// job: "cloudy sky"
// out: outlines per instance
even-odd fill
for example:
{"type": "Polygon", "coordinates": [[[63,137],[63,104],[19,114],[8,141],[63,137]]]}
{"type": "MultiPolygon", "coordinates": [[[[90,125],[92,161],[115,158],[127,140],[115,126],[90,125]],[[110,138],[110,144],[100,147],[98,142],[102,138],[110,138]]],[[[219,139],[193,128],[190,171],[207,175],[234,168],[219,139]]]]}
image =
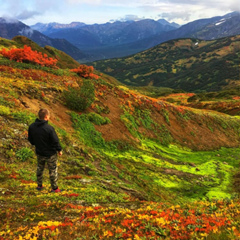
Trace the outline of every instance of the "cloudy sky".
{"type": "Polygon", "coordinates": [[[184,24],[191,21],[202,18],[207,18],[215,16],[221,16],[233,11],[240,11],[240,5],[239,0],[0,0],[1,9],[0,10],[0,17],[11,18],[15,18],[28,25],[32,25],[38,22],[47,23],[51,22],[68,23],[75,21],[87,23],[87,24],[102,23],[119,20],[135,20],[147,18],[156,19],[164,18],[170,22],[175,22],[179,24],[184,24]]]}

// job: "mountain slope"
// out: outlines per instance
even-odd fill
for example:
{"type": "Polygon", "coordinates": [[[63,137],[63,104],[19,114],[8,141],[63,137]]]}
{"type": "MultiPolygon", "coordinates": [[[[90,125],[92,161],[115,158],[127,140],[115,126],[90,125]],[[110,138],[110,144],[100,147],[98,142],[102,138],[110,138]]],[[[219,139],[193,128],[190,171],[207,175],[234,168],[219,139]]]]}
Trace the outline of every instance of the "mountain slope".
{"type": "Polygon", "coordinates": [[[56,58],[58,60],[57,65],[57,67],[64,69],[69,68],[76,68],[79,66],[79,62],[78,62],[71,57],[65,53],[61,51],[49,46],[45,46],[44,48],[41,47],[37,44],[31,40],[26,37],[22,36],[17,36],[13,38],[12,41],[6,41],[6,39],[1,39],[1,44],[3,48],[9,49],[12,47],[23,48],[24,46],[25,45],[30,46],[32,49],[33,50],[43,53],[52,58],[56,58]]]}
{"type": "Polygon", "coordinates": [[[240,20],[240,13],[236,12],[232,13],[225,16],[224,16],[218,21],[208,25],[208,26],[197,32],[192,35],[194,37],[206,40],[208,40],[226,37],[235,35],[240,34],[240,28],[239,24],[240,20]]]}
{"type": "Polygon", "coordinates": [[[182,89],[186,91],[195,91],[200,90],[211,91],[215,91],[234,83],[239,84],[239,67],[238,63],[239,55],[239,45],[240,35],[236,36],[212,41],[203,41],[195,39],[184,39],[172,40],[140,53],[128,57],[94,62],[93,65],[99,70],[115,77],[123,83],[135,86],[145,86],[149,85],[182,89]]]}
{"type": "MultiPolygon", "coordinates": [[[[187,239],[210,237],[214,240],[221,239],[236,239],[239,235],[239,214],[240,208],[238,195],[239,187],[233,182],[236,173],[236,182],[239,178],[237,174],[240,162],[239,135],[240,118],[211,111],[193,109],[175,105],[143,95],[122,86],[112,77],[95,72],[100,78],[90,80],[94,87],[95,99],[91,106],[84,111],[74,111],[68,108],[64,94],[71,87],[77,90],[81,89],[82,84],[87,80],[68,70],[43,68],[36,69],[36,65],[17,63],[5,64],[6,60],[1,57],[0,74],[0,130],[0,202],[1,206],[0,213],[0,238],[8,239],[51,238],[66,239],[103,239],[154,238],[179,239],[183,236],[187,239]],[[39,108],[48,108],[52,114],[49,123],[55,127],[65,154],[59,158],[59,186],[63,191],[58,194],[51,193],[48,182],[48,174],[44,175],[44,191],[36,191],[36,159],[33,148],[27,140],[27,130],[30,123],[34,121],[39,108]]],[[[1,48],[17,44],[13,41],[1,40],[1,48]]]]}
{"type": "Polygon", "coordinates": [[[3,18],[0,18],[0,37],[6,38],[7,39],[11,39],[16,36],[20,35],[25,36],[29,38],[43,47],[47,45],[54,47],[64,52],[73,57],[73,58],[77,60],[86,59],[87,55],[79,50],[76,46],[72,45],[71,43],[64,39],[53,39],[48,37],[37,31],[32,29],[28,26],[19,21],[16,20],[12,21],[14,20],[9,21],[3,18]]]}
{"type": "Polygon", "coordinates": [[[155,35],[156,36],[151,36],[147,39],[142,40],[138,41],[131,45],[129,45],[129,48],[133,47],[137,47],[143,50],[153,47],[161,43],[171,40],[181,38],[198,38],[202,40],[210,40],[217,39],[223,37],[231,36],[240,34],[238,22],[239,22],[240,12],[233,12],[233,13],[222,16],[213,17],[213,18],[195,20],[195,21],[188,23],[174,30],[155,35]]]}

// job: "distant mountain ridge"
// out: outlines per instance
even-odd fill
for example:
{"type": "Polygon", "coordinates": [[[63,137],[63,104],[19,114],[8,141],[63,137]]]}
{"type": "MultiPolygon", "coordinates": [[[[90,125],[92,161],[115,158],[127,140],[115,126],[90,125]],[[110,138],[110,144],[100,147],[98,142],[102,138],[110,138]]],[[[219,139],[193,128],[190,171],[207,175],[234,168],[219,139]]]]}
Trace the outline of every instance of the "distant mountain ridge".
{"type": "Polygon", "coordinates": [[[110,22],[103,24],[84,25],[83,23],[77,23],[68,25],[48,24],[43,25],[39,23],[30,27],[40,31],[44,34],[52,38],[63,38],[67,40],[79,48],[92,56],[94,60],[98,59],[116,57],[125,56],[133,53],[137,53],[135,49],[124,49],[126,44],[133,43],[137,41],[149,38],[151,36],[176,29],[176,28],[180,26],[175,23],[170,23],[165,20],[161,19],[157,21],[150,19],[146,19],[138,21],[128,21],[122,22],[118,21],[111,23],[110,22]],[[118,48],[119,46],[121,46],[119,51],[118,48]]]}
{"type": "MultiPolygon", "coordinates": [[[[88,25],[84,25],[80,23],[75,27],[62,25],[61,27],[54,26],[54,31],[51,27],[47,27],[42,33],[52,38],[63,38],[67,40],[79,48],[85,50],[91,49],[108,47],[117,46],[121,45],[135,42],[163,32],[172,30],[176,28],[166,21],[164,24],[150,19],[144,19],[146,20],[134,21],[129,21],[123,22],[117,21],[113,23],[98,24],[88,25]]],[[[36,30],[36,25],[31,27],[36,30]]]]}
{"type": "Polygon", "coordinates": [[[240,34],[240,13],[238,12],[233,12],[235,13],[228,14],[226,15],[218,21],[211,24],[207,26],[207,28],[200,31],[193,35],[194,37],[199,38],[206,40],[210,40],[224,37],[231,36],[235,35],[240,34]]]}
{"type": "Polygon", "coordinates": [[[175,39],[184,38],[198,38],[202,40],[211,40],[229,36],[240,35],[240,24],[239,26],[240,18],[240,12],[232,12],[234,13],[227,14],[223,16],[218,16],[210,18],[196,20],[192,22],[186,24],[174,30],[155,35],[156,36],[151,36],[147,39],[141,40],[132,44],[127,47],[134,48],[138,46],[144,50],[148,49],[157,45],[164,42],[175,39]]]}
{"type": "Polygon", "coordinates": [[[37,23],[34,25],[30,26],[31,28],[40,32],[46,35],[53,32],[60,30],[58,29],[72,28],[76,28],[81,27],[86,25],[85,23],[79,22],[72,22],[69,24],[63,24],[55,22],[51,22],[53,23],[46,23],[48,24],[41,23],[37,23]]]}
{"type": "MultiPolygon", "coordinates": [[[[104,24],[88,24],[81,22],[72,22],[68,24],[63,24],[55,22],[47,23],[41,23],[39,22],[35,24],[30,26],[31,28],[40,32],[46,35],[50,34],[50,33],[58,31],[58,30],[76,28],[80,28],[89,26],[94,28],[98,27],[102,29],[102,26],[111,25],[109,24],[115,25],[115,23],[121,24],[122,22],[123,26],[125,26],[135,22],[139,22],[139,21],[116,21],[111,23],[109,22],[108,22],[104,24]]],[[[157,22],[164,26],[170,26],[174,28],[176,28],[180,27],[180,25],[174,22],[169,22],[164,19],[161,19],[157,20],[157,22]]],[[[140,20],[140,22],[143,21],[146,21],[144,20],[140,20]]],[[[152,19],[148,19],[146,20],[150,20],[152,19]]]]}

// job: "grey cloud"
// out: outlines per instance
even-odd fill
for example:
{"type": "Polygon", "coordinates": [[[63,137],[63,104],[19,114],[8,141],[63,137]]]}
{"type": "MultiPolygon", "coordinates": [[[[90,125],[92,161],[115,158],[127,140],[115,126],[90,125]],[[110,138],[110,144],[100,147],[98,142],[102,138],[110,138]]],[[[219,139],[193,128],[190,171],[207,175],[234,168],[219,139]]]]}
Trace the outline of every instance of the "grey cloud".
{"type": "Polygon", "coordinates": [[[185,21],[189,21],[189,20],[191,16],[192,15],[188,12],[184,11],[185,12],[170,12],[162,13],[158,15],[160,17],[169,20],[167,21],[171,21],[175,19],[181,19],[185,21]]]}
{"type": "Polygon", "coordinates": [[[23,0],[8,0],[6,4],[5,5],[5,12],[9,12],[10,15],[21,20],[29,19],[37,15],[44,15],[44,13],[48,11],[54,9],[52,10],[56,11],[60,8],[61,4],[61,0],[56,1],[54,0],[31,0],[31,4],[27,4],[29,5],[23,3],[23,0]]]}
{"type": "Polygon", "coordinates": [[[20,35],[22,35],[26,36],[31,37],[34,32],[35,31],[30,28],[25,28],[20,31],[19,32],[20,35]]]}
{"type": "Polygon", "coordinates": [[[61,0],[55,1],[57,0],[37,0],[33,1],[35,2],[35,8],[39,10],[40,11],[44,11],[44,12],[49,10],[53,10],[52,9],[56,11],[60,8],[61,8],[62,3],[63,4],[61,0]]]}
{"type": "Polygon", "coordinates": [[[240,6],[239,2],[232,2],[229,6],[229,10],[232,11],[236,11],[240,12],[240,6]]]}
{"type": "Polygon", "coordinates": [[[144,18],[141,18],[136,15],[125,15],[125,17],[120,19],[122,21],[134,21],[141,20],[144,18]]]}
{"type": "Polygon", "coordinates": [[[32,18],[37,15],[41,15],[41,13],[36,11],[31,11],[25,10],[23,11],[15,17],[20,20],[26,20],[32,18]]]}
{"type": "Polygon", "coordinates": [[[163,3],[173,5],[171,4],[178,5],[188,5],[197,6],[201,6],[205,8],[212,8],[224,10],[229,9],[233,11],[239,11],[240,9],[240,7],[239,0],[199,0],[158,0],[158,3],[163,3]]]}
{"type": "Polygon", "coordinates": [[[10,23],[16,23],[19,21],[15,18],[11,17],[7,15],[3,15],[2,17],[4,18],[0,20],[3,22],[10,23]]]}

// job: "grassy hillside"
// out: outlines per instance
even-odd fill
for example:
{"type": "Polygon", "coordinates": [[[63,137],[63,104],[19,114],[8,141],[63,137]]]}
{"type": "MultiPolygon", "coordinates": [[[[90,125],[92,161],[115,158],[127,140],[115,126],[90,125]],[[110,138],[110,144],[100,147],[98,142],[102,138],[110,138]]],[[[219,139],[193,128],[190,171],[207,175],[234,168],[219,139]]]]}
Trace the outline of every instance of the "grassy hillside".
{"type": "Polygon", "coordinates": [[[240,200],[239,202],[240,124],[239,117],[211,111],[195,109],[177,105],[141,94],[122,86],[114,78],[98,73],[100,78],[91,80],[95,88],[95,101],[84,111],[73,111],[67,107],[64,95],[69,86],[79,90],[85,80],[68,70],[43,68],[37,69],[35,65],[18,63],[4,64],[6,60],[2,59],[0,69],[0,203],[0,239],[203,239],[236,239],[240,236],[239,222],[240,200]],[[45,189],[39,193],[36,189],[36,159],[33,149],[27,141],[27,130],[30,123],[34,121],[39,108],[48,108],[51,113],[50,124],[54,126],[59,136],[64,153],[59,159],[59,186],[63,191],[58,194],[51,193],[46,170],[44,177],[45,189]]]}
{"type": "Polygon", "coordinates": [[[12,41],[4,39],[5,38],[0,38],[0,46],[2,50],[2,48],[6,48],[8,49],[13,47],[17,48],[21,48],[25,45],[29,46],[34,50],[48,55],[48,57],[57,58],[58,62],[57,66],[62,69],[69,68],[75,68],[79,66],[79,63],[71,57],[65,53],[50,46],[46,46],[43,48],[41,47],[31,40],[23,36],[17,36],[12,39],[12,41]]]}
{"type": "Polygon", "coordinates": [[[240,36],[233,36],[235,37],[224,38],[212,41],[203,41],[195,39],[184,39],[172,40],[145,51],[128,57],[94,62],[95,68],[110,75],[115,77],[124,84],[135,86],[148,86],[167,87],[177,89],[181,89],[189,92],[204,91],[217,91],[233,83],[239,85],[239,44],[240,36]]]}
{"type": "MultiPolygon", "coordinates": [[[[170,89],[164,89],[157,91],[154,87],[152,92],[158,99],[179,105],[185,106],[198,109],[205,109],[212,110],[228,114],[234,116],[240,116],[240,87],[236,86],[233,88],[227,89],[217,92],[210,92],[194,94],[195,93],[174,93],[174,91],[170,89]]],[[[150,94],[149,90],[153,88],[149,88],[144,89],[146,93],[150,94]]]]}

